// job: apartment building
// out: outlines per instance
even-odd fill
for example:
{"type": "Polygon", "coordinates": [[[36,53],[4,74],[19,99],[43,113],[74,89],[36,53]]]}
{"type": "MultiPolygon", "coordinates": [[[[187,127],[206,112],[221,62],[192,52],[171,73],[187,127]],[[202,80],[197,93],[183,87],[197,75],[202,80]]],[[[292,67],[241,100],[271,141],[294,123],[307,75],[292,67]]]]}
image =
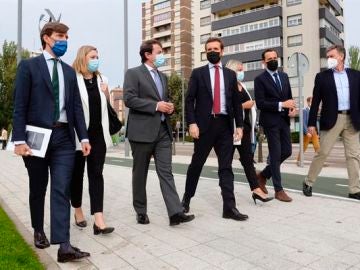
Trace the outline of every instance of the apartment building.
{"type": "MultiPolygon", "coordinates": [[[[261,53],[267,48],[274,48],[278,53],[280,66],[287,72],[288,58],[295,52],[300,52],[306,55],[310,63],[309,69],[304,78],[304,97],[311,95],[315,74],[326,67],[326,48],[332,44],[344,44],[343,7],[343,0],[212,0],[210,8],[208,0],[194,0],[194,35],[194,66],[196,67],[206,63],[203,43],[208,36],[217,36],[222,38],[225,44],[223,63],[230,59],[238,59],[244,63],[245,71],[245,82],[249,90],[253,90],[253,79],[262,72],[261,53]],[[209,17],[212,23],[208,24],[209,17]]],[[[293,96],[298,97],[297,78],[290,78],[293,89],[293,96]]]]}
{"type": "Polygon", "coordinates": [[[193,41],[192,37],[191,8],[192,0],[150,0],[142,4],[142,39],[146,40],[154,38],[158,40],[162,43],[164,52],[166,59],[166,64],[159,69],[168,75],[175,72],[189,79],[193,64],[193,51],[192,47],[193,41]]]}
{"type": "Polygon", "coordinates": [[[125,121],[125,105],[123,101],[123,89],[119,86],[110,90],[110,103],[114,109],[118,116],[118,117],[123,124],[125,121]]]}

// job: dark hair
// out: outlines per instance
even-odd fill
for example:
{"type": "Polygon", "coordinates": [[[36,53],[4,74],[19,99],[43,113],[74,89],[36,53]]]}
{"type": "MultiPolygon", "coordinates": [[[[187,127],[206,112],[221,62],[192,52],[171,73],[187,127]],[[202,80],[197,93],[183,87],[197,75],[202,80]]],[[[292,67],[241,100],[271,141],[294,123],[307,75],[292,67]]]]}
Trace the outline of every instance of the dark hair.
{"type": "Polygon", "coordinates": [[[267,50],[263,51],[261,57],[262,55],[262,60],[265,60],[265,54],[269,52],[276,52],[277,55],[277,51],[275,49],[271,48],[268,48],[270,49],[265,49],[267,50]]]}
{"type": "Polygon", "coordinates": [[[67,33],[69,29],[69,27],[62,23],[58,22],[49,22],[44,25],[40,33],[41,42],[42,44],[42,48],[45,49],[46,45],[46,44],[43,38],[44,35],[50,36],[54,33],[52,32],[63,33],[67,33]]]}
{"type": "Polygon", "coordinates": [[[340,45],[333,45],[331,46],[326,49],[326,53],[328,53],[330,51],[335,49],[335,51],[336,49],[338,53],[343,54],[344,58],[343,60],[345,63],[346,53],[346,48],[345,50],[344,46],[340,45]]]}
{"type": "Polygon", "coordinates": [[[220,47],[222,51],[224,48],[224,44],[222,40],[220,38],[216,37],[211,37],[209,38],[208,38],[205,44],[205,51],[207,47],[208,42],[209,43],[214,42],[218,42],[220,43],[220,47]]]}
{"type": "Polygon", "coordinates": [[[312,98],[310,95],[309,98],[308,96],[306,100],[308,101],[306,102],[310,102],[312,99],[312,98]]]}
{"type": "Polygon", "coordinates": [[[143,42],[140,47],[140,51],[139,53],[141,57],[141,62],[144,63],[148,60],[147,59],[145,55],[146,52],[151,53],[152,53],[153,49],[153,45],[156,44],[160,46],[162,49],[162,45],[161,42],[155,39],[151,39],[143,42]]]}

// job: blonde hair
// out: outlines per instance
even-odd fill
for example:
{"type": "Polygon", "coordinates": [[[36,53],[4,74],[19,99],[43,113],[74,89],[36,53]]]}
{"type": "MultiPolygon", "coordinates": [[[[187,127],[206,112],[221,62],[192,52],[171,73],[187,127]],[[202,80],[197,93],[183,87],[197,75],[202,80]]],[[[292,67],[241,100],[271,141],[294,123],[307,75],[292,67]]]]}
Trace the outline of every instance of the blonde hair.
{"type": "Polygon", "coordinates": [[[238,71],[237,69],[238,65],[242,65],[243,63],[241,61],[233,59],[231,59],[226,63],[226,67],[236,72],[238,71]]]}
{"type": "MultiPolygon", "coordinates": [[[[78,50],[77,55],[74,61],[72,66],[77,73],[81,73],[83,75],[88,72],[87,64],[86,61],[86,57],[88,54],[89,53],[94,50],[97,52],[97,48],[93,47],[95,46],[87,45],[83,45],[85,46],[81,46],[78,50]]],[[[94,71],[95,75],[99,75],[101,73],[98,71],[94,71]]]]}

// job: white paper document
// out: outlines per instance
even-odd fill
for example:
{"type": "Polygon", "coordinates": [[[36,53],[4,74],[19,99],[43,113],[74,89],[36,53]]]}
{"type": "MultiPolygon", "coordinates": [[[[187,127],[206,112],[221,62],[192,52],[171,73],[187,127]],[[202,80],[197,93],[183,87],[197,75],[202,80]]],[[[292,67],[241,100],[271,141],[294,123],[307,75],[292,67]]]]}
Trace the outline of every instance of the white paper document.
{"type": "MultiPolygon", "coordinates": [[[[26,125],[26,142],[27,144],[30,148],[32,152],[32,155],[35,156],[44,158],[47,150],[50,139],[50,138],[52,131],[51,129],[42,128],[30,125],[26,125]]],[[[14,144],[11,140],[12,135],[11,133],[9,140],[6,150],[10,151],[14,151],[14,144]]]]}

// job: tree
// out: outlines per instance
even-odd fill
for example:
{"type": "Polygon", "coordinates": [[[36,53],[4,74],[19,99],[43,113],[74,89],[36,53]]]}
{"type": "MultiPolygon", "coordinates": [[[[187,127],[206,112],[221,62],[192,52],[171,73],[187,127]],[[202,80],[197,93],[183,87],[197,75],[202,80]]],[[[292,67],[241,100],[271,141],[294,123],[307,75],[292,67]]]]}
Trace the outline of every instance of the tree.
{"type": "Polygon", "coordinates": [[[349,49],[349,64],[350,68],[352,68],[356,70],[360,70],[360,48],[355,46],[351,46],[349,49]]]}
{"type": "MultiPolygon", "coordinates": [[[[173,128],[176,126],[176,122],[178,121],[182,122],[182,83],[186,84],[185,83],[180,76],[176,73],[172,73],[168,81],[168,85],[169,91],[170,100],[174,105],[175,110],[174,111],[173,115],[171,117],[171,124],[173,128]]],[[[186,85],[184,85],[184,89],[186,89],[186,85]]]]}
{"type": "MultiPolygon", "coordinates": [[[[9,42],[5,41],[2,48],[2,53],[0,53],[0,127],[4,127],[8,129],[12,122],[13,102],[13,95],[14,87],[17,65],[16,54],[17,56],[17,47],[15,42],[9,42]]],[[[29,52],[25,49],[22,53],[22,58],[29,58],[29,52]]]]}

